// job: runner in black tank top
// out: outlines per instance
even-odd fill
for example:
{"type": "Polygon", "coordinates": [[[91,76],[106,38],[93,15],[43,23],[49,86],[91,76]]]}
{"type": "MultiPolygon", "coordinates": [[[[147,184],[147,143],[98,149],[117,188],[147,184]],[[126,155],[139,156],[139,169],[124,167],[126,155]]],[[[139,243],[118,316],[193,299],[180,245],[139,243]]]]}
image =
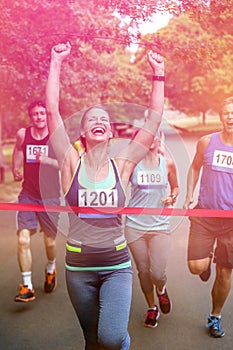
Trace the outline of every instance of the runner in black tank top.
{"type": "MultiPolygon", "coordinates": [[[[19,204],[37,204],[45,206],[48,205],[60,205],[60,189],[58,164],[51,146],[49,142],[45,104],[41,101],[35,101],[29,107],[29,114],[32,126],[18,130],[16,143],[13,154],[13,173],[15,181],[21,181],[23,178],[22,189],[18,198],[19,204]],[[23,175],[21,172],[21,163],[23,159],[23,175]]],[[[44,292],[51,293],[56,287],[55,245],[59,213],[53,213],[26,211],[19,211],[17,215],[18,253],[18,258],[22,279],[22,284],[20,284],[20,291],[14,300],[18,302],[27,302],[35,299],[35,292],[33,288],[32,277],[32,254],[30,246],[30,239],[32,234],[36,232],[39,224],[41,229],[44,233],[44,238],[46,254],[48,261],[45,270],[44,292]]]]}

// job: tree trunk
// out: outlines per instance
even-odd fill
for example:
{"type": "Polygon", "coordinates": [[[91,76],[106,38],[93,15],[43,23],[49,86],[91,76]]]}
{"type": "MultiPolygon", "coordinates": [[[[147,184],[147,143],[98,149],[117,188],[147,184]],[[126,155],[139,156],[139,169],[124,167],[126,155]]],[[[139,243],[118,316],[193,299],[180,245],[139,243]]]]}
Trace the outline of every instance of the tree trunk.
{"type": "Polygon", "coordinates": [[[0,183],[4,183],[5,179],[5,170],[10,167],[9,166],[7,163],[6,159],[3,153],[2,146],[2,117],[0,112],[0,183]]]}
{"type": "Polygon", "coordinates": [[[202,124],[205,125],[206,125],[206,112],[204,112],[206,111],[202,112],[202,124]]]}

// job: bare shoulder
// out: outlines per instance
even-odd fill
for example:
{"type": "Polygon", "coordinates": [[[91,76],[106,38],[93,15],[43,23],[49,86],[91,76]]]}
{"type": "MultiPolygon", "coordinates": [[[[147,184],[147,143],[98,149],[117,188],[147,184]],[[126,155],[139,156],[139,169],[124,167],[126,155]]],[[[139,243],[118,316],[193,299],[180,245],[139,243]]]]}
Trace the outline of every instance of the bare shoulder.
{"type": "Polygon", "coordinates": [[[78,153],[74,148],[72,145],[69,150],[66,154],[65,158],[59,162],[60,170],[61,168],[62,178],[62,182],[63,192],[66,193],[69,187],[71,182],[76,168],[79,161],[80,157],[78,153]]]}
{"type": "Polygon", "coordinates": [[[19,150],[20,149],[23,143],[25,138],[26,128],[21,128],[17,131],[16,136],[16,146],[19,150]]]}
{"type": "Polygon", "coordinates": [[[208,145],[212,134],[208,134],[203,136],[198,140],[196,148],[198,153],[203,153],[208,145]]]}
{"type": "Polygon", "coordinates": [[[203,164],[204,154],[205,151],[210,141],[211,135],[212,134],[208,134],[201,137],[198,141],[196,145],[196,152],[193,159],[192,166],[193,167],[197,169],[200,169],[203,164]]]}
{"type": "Polygon", "coordinates": [[[24,137],[23,138],[25,137],[26,129],[27,128],[21,128],[19,129],[18,129],[17,133],[17,137],[22,137],[20,138],[24,137]]]}
{"type": "Polygon", "coordinates": [[[170,158],[165,157],[165,162],[168,173],[175,172],[176,172],[176,165],[174,161],[170,158]]]}
{"type": "Polygon", "coordinates": [[[80,157],[78,152],[73,148],[75,147],[70,146],[70,148],[66,154],[66,155],[63,161],[62,162],[63,166],[66,170],[68,172],[69,170],[72,174],[72,171],[74,171],[78,161],[79,161],[80,157]]]}

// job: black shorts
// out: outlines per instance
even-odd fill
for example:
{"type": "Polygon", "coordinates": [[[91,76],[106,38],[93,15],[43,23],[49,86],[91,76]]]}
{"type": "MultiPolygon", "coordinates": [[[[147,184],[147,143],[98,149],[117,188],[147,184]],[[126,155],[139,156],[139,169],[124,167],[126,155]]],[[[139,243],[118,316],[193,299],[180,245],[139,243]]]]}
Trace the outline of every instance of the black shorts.
{"type": "Polygon", "coordinates": [[[223,218],[201,217],[190,217],[190,230],[188,244],[188,260],[196,260],[203,259],[209,256],[211,252],[214,252],[214,262],[221,266],[229,268],[233,268],[233,218],[223,218]]]}

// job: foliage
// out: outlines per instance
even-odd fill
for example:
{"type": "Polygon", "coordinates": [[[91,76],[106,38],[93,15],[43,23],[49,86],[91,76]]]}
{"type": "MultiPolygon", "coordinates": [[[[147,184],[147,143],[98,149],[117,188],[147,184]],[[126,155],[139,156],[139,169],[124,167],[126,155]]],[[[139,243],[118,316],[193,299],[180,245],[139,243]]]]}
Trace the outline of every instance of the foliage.
{"type": "Polygon", "coordinates": [[[126,46],[127,34],[126,25],[120,24],[120,20],[113,16],[112,12],[108,12],[101,6],[96,7],[93,1],[80,1],[59,0],[53,1],[37,0],[25,1],[3,0],[0,4],[0,27],[1,33],[0,48],[2,55],[0,63],[1,99],[1,109],[0,113],[3,117],[3,129],[5,129],[11,115],[11,122],[17,129],[20,119],[17,117],[25,115],[26,106],[35,98],[44,98],[45,85],[47,74],[51,47],[56,43],[70,41],[72,45],[72,54],[67,64],[63,66],[61,97],[66,93],[66,98],[62,99],[61,110],[63,114],[68,115],[76,109],[105,98],[99,95],[99,91],[108,90],[108,84],[117,68],[111,56],[116,49],[113,39],[117,37],[122,39],[126,46]]]}
{"type": "Polygon", "coordinates": [[[45,85],[47,77],[51,45],[69,40],[72,45],[72,53],[62,70],[61,99],[60,112],[66,117],[86,107],[96,103],[108,103],[112,101],[121,101],[146,105],[151,82],[142,77],[149,78],[150,72],[144,56],[150,48],[160,50],[165,54],[167,75],[166,92],[171,104],[186,111],[203,111],[209,107],[209,101],[217,101],[231,92],[232,72],[231,68],[232,56],[232,22],[231,18],[232,0],[215,1],[207,0],[162,1],[134,0],[31,0],[1,0],[0,5],[0,49],[2,54],[0,60],[0,117],[2,121],[3,137],[14,137],[17,128],[27,123],[26,108],[33,98],[44,98],[45,85]],[[139,24],[149,19],[155,12],[170,12],[175,16],[168,27],[150,37],[141,37],[138,28],[139,24]],[[124,49],[129,46],[130,42],[136,42],[140,45],[135,64],[130,63],[130,53],[124,49]],[[122,21],[125,17],[129,21],[122,21]],[[122,17],[116,16],[117,12],[122,17]]]}
{"type": "Polygon", "coordinates": [[[230,22],[230,9],[233,2],[229,0],[223,9],[223,3],[211,2],[210,7],[205,10],[202,14],[190,12],[181,15],[170,20],[169,25],[152,35],[147,35],[142,38],[142,43],[150,43],[152,47],[162,52],[166,59],[166,95],[168,98],[171,106],[188,114],[197,114],[202,113],[204,118],[206,113],[210,108],[219,111],[219,106],[224,98],[233,94],[232,84],[233,74],[231,67],[233,58],[233,46],[232,25],[230,22]],[[218,24],[221,19],[221,31],[218,30],[218,24]],[[222,12],[217,12],[220,10],[219,5],[222,12]]]}

